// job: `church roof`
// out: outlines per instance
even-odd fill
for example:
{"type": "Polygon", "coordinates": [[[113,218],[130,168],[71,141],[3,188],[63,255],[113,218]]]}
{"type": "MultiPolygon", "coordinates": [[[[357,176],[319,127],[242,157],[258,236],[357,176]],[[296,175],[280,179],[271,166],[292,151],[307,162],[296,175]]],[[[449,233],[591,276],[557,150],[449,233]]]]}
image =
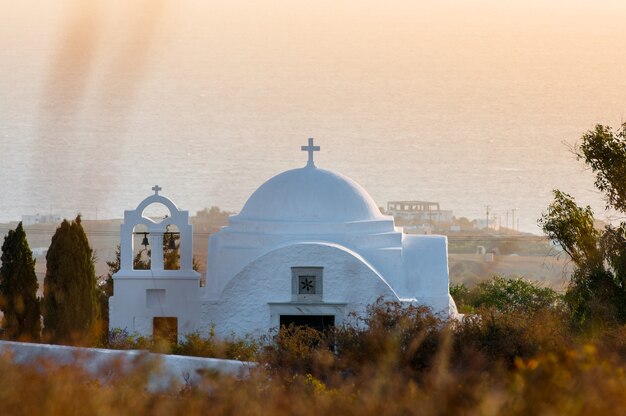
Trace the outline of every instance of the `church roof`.
{"type": "Polygon", "coordinates": [[[336,223],[379,220],[388,219],[380,211],[375,202],[365,189],[349,178],[338,173],[318,168],[310,162],[306,167],[287,171],[275,176],[267,181],[256,190],[248,200],[236,220],[272,222],[307,222],[336,223]]]}

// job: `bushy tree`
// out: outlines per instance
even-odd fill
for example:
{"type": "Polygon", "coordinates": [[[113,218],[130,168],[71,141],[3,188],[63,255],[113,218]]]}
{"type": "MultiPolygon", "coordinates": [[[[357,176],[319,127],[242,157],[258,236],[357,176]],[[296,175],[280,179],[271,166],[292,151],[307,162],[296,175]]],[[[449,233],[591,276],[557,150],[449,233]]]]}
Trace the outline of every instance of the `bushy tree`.
{"type": "MultiPolygon", "coordinates": [[[[622,222],[619,226],[608,225],[603,230],[595,229],[593,210],[589,207],[579,207],[571,195],[555,190],[555,198],[541,218],[539,222],[547,236],[560,245],[572,261],[575,267],[566,296],[566,301],[576,321],[581,324],[594,323],[606,324],[611,322],[626,323],[626,223],[622,222]]],[[[626,214],[626,122],[616,133],[609,127],[598,125],[583,135],[580,143],[575,150],[578,159],[584,161],[596,176],[595,185],[604,195],[607,209],[613,209],[626,214]]]]}
{"type": "Polygon", "coordinates": [[[489,308],[499,312],[508,313],[521,313],[526,315],[549,308],[557,309],[562,306],[561,296],[551,288],[544,287],[538,282],[528,280],[520,277],[508,278],[496,275],[490,279],[481,282],[471,289],[462,284],[451,286],[450,291],[460,311],[464,313],[472,313],[481,308],[489,308]]]}
{"type": "Polygon", "coordinates": [[[11,339],[19,339],[35,341],[39,340],[41,327],[39,301],[37,297],[38,284],[35,269],[35,264],[21,221],[15,230],[10,230],[6,236],[2,248],[0,275],[0,309],[3,313],[2,326],[4,331],[4,335],[11,339]]]}
{"type": "Polygon", "coordinates": [[[595,129],[587,132],[582,137],[581,142],[576,151],[577,158],[584,161],[592,170],[595,175],[595,186],[604,194],[607,208],[614,208],[622,212],[626,212],[626,157],[626,122],[615,132],[610,126],[596,125],[595,129]]]}
{"type": "Polygon", "coordinates": [[[43,305],[44,327],[44,333],[51,341],[60,342],[91,342],[98,333],[99,315],[99,306],[93,257],[93,253],[81,223],[81,219],[78,215],[76,220],[71,222],[64,220],[52,238],[50,247],[47,254],[47,268],[44,283],[44,300],[43,305]]]}

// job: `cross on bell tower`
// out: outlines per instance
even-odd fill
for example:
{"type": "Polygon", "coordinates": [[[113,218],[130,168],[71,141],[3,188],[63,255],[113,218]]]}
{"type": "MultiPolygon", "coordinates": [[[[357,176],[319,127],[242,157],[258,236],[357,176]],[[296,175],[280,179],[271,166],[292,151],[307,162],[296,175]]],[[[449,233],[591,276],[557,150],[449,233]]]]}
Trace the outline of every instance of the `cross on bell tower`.
{"type": "Polygon", "coordinates": [[[302,146],[300,150],[308,152],[308,160],[307,167],[315,167],[313,156],[315,151],[320,151],[320,146],[314,146],[314,139],[309,137],[308,142],[308,146],[302,146]]]}
{"type": "Polygon", "coordinates": [[[163,190],[162,189],[159,185],[155,185],[155,186],[151,188],[155,193],[155,195],[159,195],[159,191],[163,190]]]}

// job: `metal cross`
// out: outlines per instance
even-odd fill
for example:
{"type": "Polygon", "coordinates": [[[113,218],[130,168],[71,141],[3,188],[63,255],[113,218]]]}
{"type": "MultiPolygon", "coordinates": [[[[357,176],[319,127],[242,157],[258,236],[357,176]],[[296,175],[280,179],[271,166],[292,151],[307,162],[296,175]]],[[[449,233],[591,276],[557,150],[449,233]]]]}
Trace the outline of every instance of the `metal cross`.
{"type": "Polygon", "coordinates": [[[152,189],[155,193],[155,195],[157,195],[160,193],[158,192],[162,190],[162,189],[159,185],[155,185],[152,189]]]}
{"type": "Polygon", "coordinates": [[[308,161],[307,166],[310,167],[315,167],[315,165],[313,159],[313,155],[315,151],[320,151],[320,146],[314,146],[314,139],[309,137],[308,142],[308,146],[302,146],[301,149],[303,151],[307,151],[308,153],[308,161]]]}

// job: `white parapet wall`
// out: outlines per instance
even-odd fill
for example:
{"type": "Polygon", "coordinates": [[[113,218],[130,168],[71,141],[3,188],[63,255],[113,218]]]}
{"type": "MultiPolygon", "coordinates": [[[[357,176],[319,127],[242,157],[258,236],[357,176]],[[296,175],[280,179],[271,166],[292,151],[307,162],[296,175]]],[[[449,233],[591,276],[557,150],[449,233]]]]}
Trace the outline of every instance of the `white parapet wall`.
{"type": "Polygon", "coordinates": [[[93,375],[102,382],[110,382],[127,371],[148,366],[155,370],[150,372],[149,383],[147,387],[150,391],[166,390],[172,387],[194,385],[200,385],[203,373],[219,373],[244,378],[248,376],[251,369],[255,367],[257,363],[222,359],[171,355],[151,353],[141,350],[117,350],[73,347],[58,345],[28,343],[5,341],[0,341],[0,355],[8,355],[14,363],[24,365],[34,365],[43,368],[76,365],[93,375]],[[112,373],[118,370],[118,374],[112,373]]]}

